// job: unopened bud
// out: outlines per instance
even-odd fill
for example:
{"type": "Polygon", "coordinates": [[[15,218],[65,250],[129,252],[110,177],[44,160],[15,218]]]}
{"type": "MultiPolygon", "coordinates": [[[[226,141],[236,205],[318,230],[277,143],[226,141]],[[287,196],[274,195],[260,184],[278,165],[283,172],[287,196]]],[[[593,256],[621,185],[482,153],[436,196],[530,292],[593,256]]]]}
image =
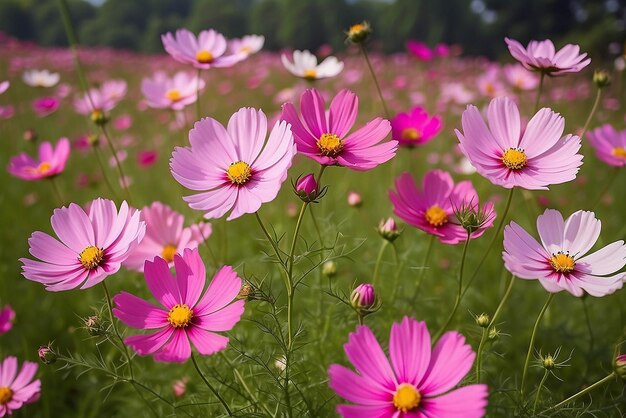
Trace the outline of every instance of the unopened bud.
{"type": "Polygon", "coordinates": [[[250,300],[254,294],[254,289],[250,283],[249,282],[245,282],[242,286],[237,296],[237,300],[238,299],[250,300]]]}
{"type": "Polygon", "coordinates": [[[354,43],[361,43],[365,42],[368,38],[372,31],[371,26],[368,21],[364,21],[353,25],[346,31],[347,41],[354,43]]]}
{"type": "Polygon", "coordinates": [[[556,366],[554,357],[549,354],[542,358],[542,366],[547,370],[553,370],[556,366]]]}
{"type": "Polygon", "coordinates": [[[623,379],[626,380],[626,354],[621,354],[615,358],[614,365],[614,370],[617,375],[623,379]]]}
{"type": "Polygon", "coordinates": [[[298,179],[295,186],[295,193],[302,201],[307,202],[312,202],[316,200],[319,196],[318,185],[313,174],[310,174],[298,179]]]}
{"type": "Polygon", "coordinates": [[[107,330],[103,325],[101,319],[96,315],[87,318],[84,323],[86,329],[91,336],[101,336],[107,334],[107,330]]]}
{"type": "Polygon", "coordinates": [[[500,336],[500,332],[497,328],[493,327],[489,329],[488,338],[488,339],[493,340],[495,340],[499,338],[500,336]]]}
{"type": "Polygon", "coordinates": [[[490,322],[490,318],[489,315],[485,313],[481,313],[480,315],[476,316],[475,320],[477,325],[483,328],[489,327],[488,326],[490,322]]]}
{"type": "Polygon", "coordinates": [[[185,377],[184,378],[176,380],[172,385],[172,391],[175,397],[180,398],[184,396],[186,392],[186,386],[189,379],[189,378],[185,377]]]}
{"type": "Polygon", "coordinates": [[[611,81],[610,76],[608,72],[604,70],[595,70],[593,76],[593,81],[595,85],[599,88],[603,88],[609,85],[611,81]]]}
{"type": "Polygon", "coordinates": [[[28,142],[34,142],[38,139],[38,135],[36,131],[33,129],[27,129],[23,134],[23,139],[28,142]]]}
{"type": "Polygon", "coordinates": [[[360,194],[359,194],[355,192],[350,192],[348,195],[348,204],[353,207],[360,207],[362,204],[362,200],[360,194]]]}
{"type": "Polygon", "coordinates": [[[335,261],[330,260],[330,261],[325,262],[322,266],[322,274],[328,278],[330,278],[334,277],[337,273],[337,265],[335,261]]]}
{"type": "Polygon", "coordinates": [[[39,359],[45,364],[52,364],[56,362],[57,358],[57,356],[53,351],[50,344],[47,345],[39,347],[38,351],[37,351],[39,359]]]}
{"type": "Polygon", "coordinates": [[[394,219],[390,217],[386,220],[381,220],[381,221],[377,230],[381,237],[390,242],[392,242],[399,237],[401,233],[398,229],[394,219]]]}
{"type": "Polygon", "coordinates": [[[354,289],[351,295],[350,301],[353,308],[357,310],[368,310],[374,307],[376,301],[376,297],[373,285],[366,283],[361,284],[354,289]]]}

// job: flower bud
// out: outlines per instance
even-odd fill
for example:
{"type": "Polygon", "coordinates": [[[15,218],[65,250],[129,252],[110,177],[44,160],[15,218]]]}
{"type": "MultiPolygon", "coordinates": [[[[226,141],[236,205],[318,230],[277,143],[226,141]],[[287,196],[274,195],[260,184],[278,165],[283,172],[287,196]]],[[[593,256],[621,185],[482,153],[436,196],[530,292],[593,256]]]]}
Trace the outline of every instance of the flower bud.
{"type": "Polygon", "coordinates": [[[475,232],[492,224],[494,218],[495,219],[495,213],[493,204],[490,202],[482,206],[474,204],[471,202],[465,202],[459,208],[455,208],[454,211],[455,216],[460,225],[470,234],[475,232]]]}
{"type": "Polygon", "coordinates": [[[101,126],[105,125],[108,121],[108,119],[104,112],[102,112],[102,111],[97,109],[92,111],[90,115],[90,120],[91,118],[92,122],[99,126],[101,126]]]}
{"type": "Polygon", "coordinates": [[[617,375],[621,378],[625,380],[626,380],[626,354],[621,354],[615,358],[614,365],[614,370],[617,375]]]}
{"type": "Polygon", "coordinates": [[[481,313],[480,315],[476,316],[475,320],[477,325],[483,328],[489,327],[488,326],[490,322],[490,318],[489,315],[485,313],[481,313]]]}
{"type": "Polygon", "coordinates": [[[322,274],[328,278],[330,279],[330,278],[334,277],[337,273],[337,265],[335,261],[330,260],[330,261],[325,262],[322,266],[322,274]]]}
{"type": "Polygon", "coordinates": [[[500,331],[497,328],[493,327],[489,329],[488,338],[488,339],[493,340],[495,340],[499,338],[501,334],[500,335],[500,331]]]}
{"type": "Polygon", "coordinates": [[[56,362],[57,358],[57,356],[53,351],[50,344],[44,346],[40,346],[38,350],[37,351],[39,359],[45,364],[52,364],[56,362]]]}
{"type": "Polygon", "coordinates": [[[237,296],[237,299],[242,299],[249,300],[253,298],[254,294],[254,289],[250,283],[246,281],[242,286],[237,296]]]}
{"type": "Polygon", "coordinates": [[[281,357],[276,359],[274,363],[274,366],[280,371],[278,372],[283,372],[286,368],[287,361],[285,356],[281,356],[281,357]]]}
{"type": "Polygon", "coordinates": [[[604,70],[595,70],[593,76],[593,81],[595,85],[599,88],[603,88],[609,85],[610,85],[611,80],[608,72],[604,70]]]}
{"type": "Polygon", "coordinates": [[[38,135],[36,131],[33,129],[27,129],[23,134],[23,139],[28,142],[34,142],[38,139],[38,135]]]}
{"type": "Polygon", "coordinates": [[[311,202],[315,201],[318,196],[318,185],[313,174],[310,174],[298,179],[295,186],[295,193],[302,201],[307,202],[311,202]]]}
{"type": "Polygon", "coordinates": [[[95,147],[99,146],[100,142],[100,140],[99,135],[93,134],[87,136],[87,142],[90,146],[95,147]]]}
{"type": "Polygon", "coordinates": [[[398,229],[394,219],[390,217],[386,220],[382,219],[377,230],[381,237],[390,242],[394,241],[398,238],[401,233],[398,229]]]}
{"type": "Polygon", "coordinates": [[[87,318],[84,322],[85,327],[91,336],[101,336],[107,334],[107,329],[103,324],[99,316],[95,315],[87,318]]]}
{"type": "Polygon", "coordinates": [[[347,37],[347,41],[354,43],[361,43],[365,42],[368,38],[372,31],[371,26],[368,21],[364,21],[353,25],[345,32],[347,37]]]}
{"type": "Polygon", "coordinates": [[[354,289],[351,295],[350,301],[353,308],[360,311],[363,310],[368,310],[374,307],[376,301],[376,297],[373,285],[366,283],[365,284],[361,284],[354,289]]]}
{"type": "Polygon", "coordinates": [[[542,366],[547,370],[553,370],[556,366],[554,357],[549,354],[544,357],[542,357],[542,366]]]}
{"type": "Polygon", "coordinates": [[[176,380],[172,385],[172,391],[175,397],[180,398],[184,396],[186,392],[186,387],[187,383],[189,380],[189,378],[185,377],[184,378],[176,380]]]}
{"type": "Polygon", "coordinates": [[[360,194],[359,194],[355,192],[350,192],[348,195],[348,204],[353,207],[360,207],[362,204],[362,200],[360,194]]]}

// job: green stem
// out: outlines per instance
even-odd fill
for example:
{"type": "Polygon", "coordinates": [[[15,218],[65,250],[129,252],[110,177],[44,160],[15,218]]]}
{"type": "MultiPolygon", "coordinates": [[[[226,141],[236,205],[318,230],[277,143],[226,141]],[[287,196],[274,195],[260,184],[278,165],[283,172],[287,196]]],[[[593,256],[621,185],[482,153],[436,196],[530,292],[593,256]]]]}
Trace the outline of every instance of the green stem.
{"type": "Polygon", "coordinates": [[[368,67],[371,74],[373,78],[375,85],[386,115],[387,119],[391,119],[387,105],[382,93],[377,77],[370,62],[368,54],[366,49],[363,43],[359,43],[360,47],[368,67]]]}
{"type": "Polygon", "coordinates": [[[293,294],[293,272],[295,248],[300,229],[308,203],[307,202],[303,202],[299,213],[294,232],[289,255],[288,260],[288,287],[287,289],[288,295],[288,346],[290,351],[291,351],[293,344],[292,322],[293,294]]]}
{"type": "Polygon", "coordinates": [[[255,215],[258,222],[262,230],[268,241],[274,250],[276,256],[280,262],[280,263],[284,272],[285,265],[283,260],[279,249],[277,245],[272,238],[265,226],[258,213],[259,212],[255,212],[255,215]]]}
{"type": "Polygon", "coordinates": [[[528,369],[533,350],[535,340],[538,328],[541,321],[555,294],[551,292],[542,308],[535,322],[531,336],[525,362],[524,365],[520,390],[521,397],[523,398],[528,369]]]}
{"type": "Polygon", "coordinates": [[[593,205],[591,210],[595,212],[596,209],[602,201],[602,200],[604,196],[608,191],[611,187],[615,181],[619,173],[620,169],[621,168],[615,167],[612,171],[612,172],[609,178],[605,183],[604,187],[598,196],[598,197],[593,205]]]}
{"type": "Polygon", "coordinates": [[[415,305],[419,294],[419,290],[425,274],[427,267],[426,267],[431,255],[434,245],[435,239],[435,235],[431,235],[429,241],[427,249],[425,253],[420,272],[418,276],[416,285],[413,297],[413,304],[415,305]]]}
{"type": "Polygon", "coordinates": [[[470,232],[468,232],[464,245],[462,255],[461,262],[459,270],[458,285],[458,290],[457,294],[453,308],[446,321],[434,336],[433,341],[437,341],[450,324],[456,313],[460,304],[461,300],[463,296],[463,284],[462,282],[465,262],[466,258],[467,250],[470,240],[470,232]]]}
{"type": "Polygon", "coordinates": [[[118,157],[117,152],[109,135],[105,125],[100,125],[103,135],[104,136],[110,151],[114,158],[117,167],[120,180],[122,186],[125,190],[128,199],[128,203],[131,204],[132,198],[127,181],[127,179],[123,171],[121,163],[118,157]]]}
{"type": "Polygon", "coordinates": [[[547,378],[549,373],[549,369],[544,369],[544,374],[537,389],[534,402],[533,407],[532,411],[534,417],[536,409],[540,396],[541,390],[547,378]]]}
{"type": "Polygon", "coordinates": [[[64,199],[57,182],[56,180],[56,176],[52,176],[54,177],[50,177],[50,182],[52,186],[53,192],[60,206],[63,206],[65,202],[65,199],[64,199]]]}
{"type": "Polygon", "coordinates": [[[593,351],[594,338],[593,333],[593,326],[592,326],[588,310],[586,301],[586,297],[582,296],[581,300],[585,317],[586,323],[588,329],[590,341],[589,344],[589,353],[590,355],[593,351]]]}
{"type": "Polygon", "coordinates": [[[357,312],[358,324],[360,325],[364,325],[364,319],[363,315],[362,315],[358,313],[357,312]]]}
{"type": "Polygon", "coordinates": [[[534,114],[539,110],[539,104],[543,89],[545,76],[545,72],[541,72],[539,88],[538,89],[534,107],[533,115],[534,114]]]}
{"type": "Polygon", "coordinates": [[[615,371],[607,376],[582,390],[566,399],[544,411],[540,414],[542,415],[546,412],[554,410],[559,408],[569,403],[590,392],[600,386],[606,383],[615,378],[615,371]]]}
{"type": "Polygon", "coordinates": [[[134,381],[134,372],[130,355],[127,347],[118,329],[116,321],[113,313],[112,302],[105,280],[101,282],[105,294],[110,320],[113,329],[116,336],[120,342],[123,348],[123,352],[127,360],[128,368],[129,368],[130,380],[134,381]]]}
{"type": "Polygon", "coordinates": [[[256,397],[247,384],[245,380],[238,370],[236,369],[234,364],[222,350],[220,353],[225,360],[233,371],[236,378],[239,382],[242,387],[245,391],[256,404],[260,405],[264,412],[269,416],[273,416],[272,412],[271,412],[267,406],[256,397]]]}
{"type": "Polygon", "coordinates": [[[596,94],[595,100],[590,113],[587,118],[584,126],[583,127],[582,132],[580,136],[581,139],[583,139],[585,135],[592,120],[592,119],[596,112],[600,101],[602,92],[602,88],[598,88],[596,94]]]}
{"type": "Polygon", "coordinates": [[[210,383],[206,378],[200,369],[195,358],[195,356],[192,352],[191,358],[194,366],[197,372],[206,385],[213,394],[217,397],[219,401],[222,405],[229,416],[233,416],[231,411],[228,405],[225,401],[217,391],[210,383]]]}
{"type": "Polygon", "coordinates": [[[98,145],[96,145],[93,147],[96,158],[100,167],[102,176],[105,183],[107,187],[111,193],[113,198],[114,198],[118,195],[117,194],[111,184],[107,176],[107,171],[105,167],[99,152],[98,145]]]}
{"type": "Polygon", "coordinates": [[[381,261],[385,250],[387,246],[390,242],[383,238],[383,242],[378,253],[372,279],[372,285],[376,286],[377,281],[379,274],[381,261]]]}

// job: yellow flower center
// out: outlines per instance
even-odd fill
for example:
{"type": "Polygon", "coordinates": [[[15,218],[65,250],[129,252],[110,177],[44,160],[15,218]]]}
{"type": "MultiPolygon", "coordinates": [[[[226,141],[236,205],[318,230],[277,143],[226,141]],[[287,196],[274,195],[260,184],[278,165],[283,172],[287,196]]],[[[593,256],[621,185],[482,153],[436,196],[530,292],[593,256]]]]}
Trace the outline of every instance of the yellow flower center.
{"type": "Polygon", "coordinates": [[[575,264],[574,258],[567,253],[559,252],[557,254],[553,254],[550,259],[550,263],[556,272],[564,273],[568,273],[574,270],[575,264]]]}
{"type": "Polygon", "coordinates": [[[206,50],[200,50],[196,55],[196,60],[200,63],[204,64],[212,62],[214,58],[212,53],[206,50]]]}
{"type": "Polygon", "coordinates": [[[488,82],[485,86],[486,93],[489,95],[493,95],[495,92],[495,87],[493,83],[488,82]]]}
{"type": "Polygon", "coordinates": [[[103,260],[104,256],[103,250],[94,246],[88,246],[79,254],[79,259],[82,265],[88,270],[92,270],[98,267],[103,260]]]}
{"type": "Polygon", "coordinates": [[[448,220],[448,215],[439,205],[434,205],[426,210],[425,215],[426,220],[433,226],[438,227],[444,225],[448,220]]]}
{"type": "Polygon", "coordinates": [[[521,169],[525,167],[527,163],[527,157],[523,150],[514,148],[510,148],[504,152],[501,158],[504,165],[511,170],[517,170],[521,169]]]}
{"type": "Polygon", "coordinates": [[[348,35],[351,36],[358,34],[364,30],[365,30],[365,26],[361,23],[359,23],[351,26],[348,31],[348,35]]]}
{"type": "Polygon", "coordinates": [[[177,247],[171,244],[167,244],[163,249],[161,255],[162,258],[169,263],[173,261],[174,257],[177,253],[177,247]]]}
{"type": "Polygon", "coordinates": [[[612,155],[618,158],[625,159],[626,159],[626,148],[622,147],[617,147],[612,150],[612,155]]]}
{"type": "Polygon", "coordinates": [[[165,97],[169,100],[175,102],[180,100],[183,98],[181,92],[177,89],[171,89],[166,92],[165,97]]]}
{"type": "Polygon", "coordinates": [[[246,53],[246,54],[250,53],[252,49],[248,46],[243,46],[241,47],[240,47],[239,51],[242,53],[246,53]]]}
{"type": "Polygon", "coordinates": [[[13,391],[8,387],[0,387],[0,405],[4,405],[8,404],[11,400],[13,396],[13,391]]]}
{"type": "Polygon", "coordinates": [[[393,399],[393,403],[396,408],[400,411],[405,413],[414,410],[419,406],[421,399],[421,395],[417,389],[411,384],[404,383],[399,385],[394,394],[393,399]]]}
{"type": "Polygon", "coordinates": [[[401,138],[404,140],[409,140],[413,141],[418,140],[422,137],[422,133],[418,130],[414,128],[405,128],[401,133],[401,138]]]}
{"type": "Polygon", "coordinates": [[[343,142],[337,135],[330,133],[324,133],[317,141],[317,145],[322,155],[334,157],[340,153],[344,146],[343,142]]]}
{"type": "Polygon", "coordinates": [[[25,167],[23,171],[29,174],[39,174],[44,175],[50,171],[52,167],[50,163],[48,162],[41,162],[36,168],[30,167],[25,167]]]}
{"type": "Polygon", "coordinates": [[[182,328],[188,326],[193,316],[193,311],[185,304],[176,304],[169,311],[167,319],[170,324],[175,328],[182,328]]]}
{"type": "Polygon", "coordinates": [[[90,117],[92,121],[92,122],[97,123],[103,120],[104,118],[104,114],[101,110],[97,109],[95,109],[91,112],[90,117]]]}
{"type": "Polygon", "coordinates": [[[303,77],[308,80],[315,80],[317,77],[317,71],[314,69],[307,69],[309,70],[305,70],[303,74],[303,77]]]}
{"type": "Polygon", "coordinates": [[[232,163],[227,170],[227,176],[233,184],[242,185],[248,181],[252,175],[250,166],[246,163],[242,161],[237,161],[239,162],[232,163]]]}

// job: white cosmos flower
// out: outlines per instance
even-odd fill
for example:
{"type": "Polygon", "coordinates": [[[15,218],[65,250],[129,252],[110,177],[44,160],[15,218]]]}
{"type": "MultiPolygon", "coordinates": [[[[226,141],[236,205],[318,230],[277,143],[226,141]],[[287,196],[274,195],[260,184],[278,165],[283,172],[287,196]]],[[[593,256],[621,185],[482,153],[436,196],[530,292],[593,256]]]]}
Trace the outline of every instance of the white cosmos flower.
{"type": "Polygon", "coordinates": [[[335,57],[330,55],[318,65],[317,57],[307,50],[303,51],[295,50],[293,53],[293,62],[290,62],[285,53],[281,57],[282,63],[289,72],[296,76],[310,80],[333,77],[337,75],[343,70],[344,64],[335,57]]]}
{"type": "Polygon", "coordinates": [[[60,80],[60,76],[58,73],[54,73],[47,70],[37,70],[33,69],[25,71],[22,78],[25,83],[30,86],[35,87],[51,87],[57,84],[60,80]]]}
{"type": "Polygon", "coordinates": [[[228,47],[229,51],[233,54],[244,54],[247,56],[251,55],[261,50],[264,44],[265,38],[261,35],[247,35],[241,38],[236,38],[228,40],[228,47]]]}

